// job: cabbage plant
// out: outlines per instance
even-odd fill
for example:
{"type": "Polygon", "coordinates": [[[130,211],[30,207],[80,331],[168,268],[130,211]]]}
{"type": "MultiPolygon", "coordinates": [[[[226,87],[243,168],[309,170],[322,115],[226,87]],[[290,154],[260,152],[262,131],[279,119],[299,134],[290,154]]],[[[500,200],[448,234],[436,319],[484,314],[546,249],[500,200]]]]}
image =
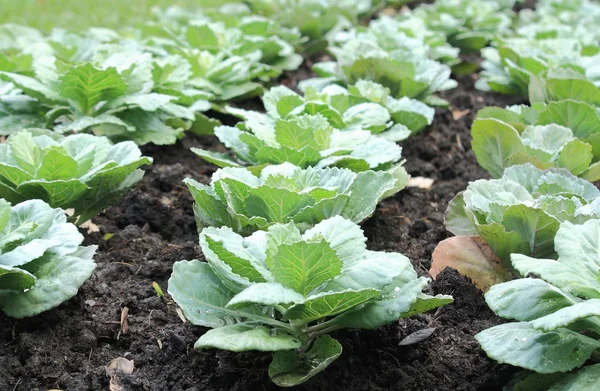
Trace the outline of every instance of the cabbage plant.
{"type": "Polygon", "coordinates": [[[245,110],[229,108],[228,113],[238,116],[246,120],[260,117],[262,122],[271,121],[279,119],[289,119],[304,114],[319,114],[325,117],[331,126],[340,130],[367,130],[376,135],[392,141],[400,141],[411,135],[419,132],[432,123],[435,111],[430,107],[419,101],[405,97],[398,99],[391,97],[389,89],[377,83],[366,80],[360,80],[346,88],[336,85],[330,85],[319,91],[309,87],[304,92],[303,96],[284,86],[273,87],[263,95],[262,100],[267,113],[263,116],[255,112],[249,113],[245,110]]]}
{"type": "Polygon", "coordinates": [[[500,362],[520,367],[538,373],[524,372],[519,382],[514,385],[514,389],[541,390],[595,390],[600,384],[600,366],[597,353],[600,348],[600,284],[598,277],[600,270],[600,220],[594,219],[577,226],[567,221],[561,224],[554,241],[558,259],[533,258],[520,254],[511,254],[512,265],[522,278],[493,286],[485,295],[486,302],[498,316],[517,321],[502,324],[485,330],[475,336],[489,357],[500,362]]]}
{"type": "Polygon", "coordinates": [[[596,84],[600,83],[598,59],[600,55],[598,47],[592,50],[579,40],[574,38],[557,38],[537,39],[521,37],[501,38],[496,47],[485,48],[481,52],[484,59],[481,65],[483,69],[476,84],[477,89],[488,91],[493,91],[505,94],[518,94],[527,96],[530,78],[550,69],[561,67],[577,69],[589,79],[596,84]]]}
{"type": "MultiPolygon", "coordinates": [[[[253,117],[255,113],[248,113],[250,118],[239,127],[222,126],[215,129],[215,133],[221,142],[234,151],[238,160],[243,164],[258,166],[265,164],[277,164],[289,162],[303,168],[312,167],[322,168],[330,166],[345,167],[354,171],[377,170],[387,170],[399,163],[402,149],[393,142],[373,136],[370,132],[362,130],[342,131],[333,128],[323,115],[304,115],[274,121],[268,116],[253,117]]],[[[194,153],[219,166],[242,166],[224,154],[193,148],[194,153]]]]}
{"type": "Polygon", "coordinates": [[[95,216],[116,201],[143,177],[144,172],[139,167],[153,163],[151,158],[142,156],[138,147],[132,141],[124,142],[113,145],[104,137],[82,134],[63,137],[50,133],[54,138],[45,134],[35,135],[28,131],[22,131],[8,137],[6,143],[0,144],[0,196],[14,203],[32,199],[40,199],[55,207],[74,210],[73,216],[80,224],[95,216]]]}
{"type": "Polygon", "coordinates": [[[528,9],[524,9],[519,12],[515,30],[516,34],[532,38],[543,38],[547,37],[560,38],[576,38],[580,40],[591,47],[597,46],[597,43],[600,36],[596,28],[596,22],[600,15],[600,6],[597,2],[588,0],[540,0],[536,2],[535,10],[528,9]]]}
{"type": "Polygon", "coordinates": [[[278,21],[285,26],[298,28],[302,35],[309,38],[304,47],[308,54],[324,51],[327,45],[326,37],[340,25],[357,25],[361,18],[370,16],[387,4],[397,5],[407,3],[409,0],[392,0],[388,1],[382,0],[248,0],[246,2],[252,11],[278,21]]]}
{"type": "Polygon", "coordinates": [[[511,25],[515,15],[511,8],[516,4],[514,0],[501,1],[493,0],[438,0],[432,4],[421,4],[413,10],[400,14],[399,19],[425,25],[430,31],[442,33],[446,36],[450,44],[464,51],[478,51],[485,47],[489,41],[499,35],[504,35],[511,32],[511,25]]]}
{"type": "Polygon", "coordinates": [[[28,200],[13,206],[4,199],[0,199],[0,309],[11,317],[20,318],[33,316],[57,306],[76,295],[79,288],[91,275],[96,266],[93,260],[96,246],[81,247],[84,238],[73,224],[68,223],[63,210],[52,208],[41,200],[28,200]]]}
{"type": "MultiPolygon", "coordinates": [[[[158,144],[172,144],[181,136],[183,131],[195,117],[193,111],[177,103],[178,97],[152,91],[152,57],[149,53],[126,51],[120,51],[96,61],[66,63],[54,56],[37,56],[32,59],[30,75],[16,72],[0,71],[0,79],[6,80],[20,90],[22,94],[3,97],[4,105],[20,107],[20,113],[38,117],[35,126],[40,124],[59,133],[74,133],[87,131],[110,137],[113,141],[132,140],[139,144],[153,143],[158,144]]],[[[23,127],[18,118],[12,120],[8,111],[3,121],[15,125],[1,130],[0,134],[11,134],[23,127]]]]}
{"type": "Polygon", "coordinates": [[[516,164],[530,163],[541,169],[556,167],[566,168],[572,173],[590,181],[600,180],[600,118],[596,106],[600,101],[600,90],[589,80],[569,77],[578,73],[550,72],[547,77],[541,77],[531,84],[530,93],[533,106],[513,106],[505,108],[489,107],[479,111],[472,128],[473,143],[472,147],[480,165],[496,178],[501,176],[505,167],[516,164]]]}
{"type": "Polygon", "coordinates": [[[438,61],[444,64],[451,65],[459,63],[459,49],[448,44],[445,34],[430,29],[424,21],[417,19],[410,20],[381,15],[377,19],[373,19],[367,27],[350,25],[345,29],[340,26],[330,35],[330,50],[334,47],[339,47],[349,40],[366,40],[375,43],[380,47],[388,52],[395,51],[410,53],[414,55],[438,61]]]}
{"type": "Polygon", "coordinates": [[[360,227],[350,221],[338,216],[322,221],[303,233],[292,223],[271,225],[266,231],[257,231],[249,237],[242,237],[229,228],[206,228],[201,232],[200,241],[207,263],[196,260],[176,262],[169,283],[169,292],[191,323],[211,328],[196,341],[194,349],[215,348],[237,352],[252,350],[273,351],[273,359],[269,368],[269,377],[279,386],[293,386],[304,382],[322,371],[342,353],[342,345],[327,334],[343,328],[375,329],[405,317],[423,312],[452,302],[452,297],[441,295],[433,297],[422,293],[428,282],[428,278],[418,277],[409,260],[403,254],[370,251],[366,249],[366,240],[360,227]]]}
{"type": "Polygon", "coordinates": [[[356,173],[348,169],[334,168],[312,168],[302,169],[290,163],[264,167],[256,176],[245,168],[228,167],[217,170],[212,176],[210,185],[204,185],[190,178],[184,181],[188,187],[195,201],[194,208],[198,229],[211,226],[226,226],[239,233],[249,233],[261,229],[265,229],[276,223],[294,222],[303,231],[325,219],[338,215],[357,223],[371,215],[379,201],[396,193],[407,185],[408,176],[403,167],[398,166],[388,171],[367,171],[356,173]]]}
{"type": "Polygon", "coordinates": [[[395,98],[407,97],[416,99],[430,105],[448,105],[446,101],[433,95],[437,92],[448,90],[457,86],[456,81],[450,79],[451,70],[448,66],[427,58],[417,50],[401,49],[387,50],[374,40],[362,37],[349,40],[339,46],[334,46],[329,49],[336,58],[336,61],[327,61],[315,64],[313,69],[319,77],[305,80],[299,83],[299,87],[305,90],[308,86],[321,90],[328,85],[333,84],[350,85],[362,79],[378,83],[390,89],[391,96],[395,98]]]}
{"type": "Polygon", "coordinates": [[[511,254],[516,253],[536,257],[556,258],[554,239],[561,223],[565,221],[578,224],[600,216],[600,191],[590,182],[576,177],[564,169],[555,169],[541,170],[529,164],[507,167],[500,179],[478,180],[470,183],[465,191],[458,194],[449,204],[445,224],[447,229],[455,235],[479,236],[486,242],[499,258],[508,264],[511,254]]]}

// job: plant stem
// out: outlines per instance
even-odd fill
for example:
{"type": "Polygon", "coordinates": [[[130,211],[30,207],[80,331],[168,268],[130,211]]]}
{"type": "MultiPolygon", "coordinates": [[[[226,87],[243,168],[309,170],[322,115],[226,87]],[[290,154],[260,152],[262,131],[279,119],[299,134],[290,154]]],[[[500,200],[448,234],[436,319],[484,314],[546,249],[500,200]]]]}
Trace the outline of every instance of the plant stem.
{"type": "Polygon", "coordinates": [[[329,320],[318,324],[313,326],[311,326],[306,329],[306,333],[310,334],[321,330],[329,327],[336,324],[336,318],[333,318],[329,320]]]}
{"type": "Polygon", "coordinates": [[[340,329],[344,328],[343,326],[336,324],[335,324],[328,327],[315,332],[310,335],[310,339],[315,339],[319,336],[331,333],[340,329]]]}

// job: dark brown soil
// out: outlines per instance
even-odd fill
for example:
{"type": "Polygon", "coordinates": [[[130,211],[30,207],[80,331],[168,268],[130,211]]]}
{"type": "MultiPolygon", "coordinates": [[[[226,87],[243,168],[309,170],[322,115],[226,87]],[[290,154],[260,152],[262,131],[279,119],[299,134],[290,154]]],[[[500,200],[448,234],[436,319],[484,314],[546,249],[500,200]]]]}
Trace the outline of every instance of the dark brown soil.
{"type": "MultiPolygon", "coordinates": [[[[165,292],[172,265],[176,260],[202,258],[192,211],[192,199],[181,180],[189,176],[206,183],[214,169],[192,154],[188,147],[202,146],[217,150],[224,150],[214,138],[200,138],[189,135],[175,146],[144,148],[156,160],[142,182],[119,203],[94,220],[101,232],[86,234],[86,244],[98,244],[97,270],[75,298],[55,309],[34,318],[16,321],[0,314],[0,390],[32,391],[53,389],[80,391],[110,389],[105,367],[115,357],[125,357],[135,361],[135,372],[116,378],[123,391],[134,390],[170,391],[265,390],[277,389],[268,381],[269,354],[211,351],[195,352],[191,345],[206,329],[182,323],[171,300],[158,298],[151,284],[156,280],[165,292]],[[120,317],[125,306],[128,310],[128,333],[120,333],[120,317]]],[[[500,390],[514,372],[512,368],[499,365],[486,358],[473,337],[475,333],[500,322],[486,306],[480,294],[467,280],[447,270],[430,287],[431,293],[454,294],[455,303],[432,313],[401,321],[377,331],[346,331],[335,333],[345,349],[343,355],[324,372],[297,390],[406,390],[500,390]],[[398,346],[399,342],[410,333],[429,327],[437,328],[429,339],[416,345],[398,346]]],[[[373,217],[363,224],[370,249],[402,252],[411,258],[420,274],[426,274],[435,245],[448,236],[443,226],[444,211],[450,199],[472,180],[487,176],[478,165],[470,148],[469,128],[476,110],[486,105],[503,105],[516,102],[510,99],[476,92],[470,76],[461,78],[459,88],[446,94],[452,105],[452,110],[438,110],[434,124],[422,134],[414,137],[404,144],[407,170],[414,176],[423,176],[436,180],[430,189],[409,188],[381,203],[373,217]]]]}

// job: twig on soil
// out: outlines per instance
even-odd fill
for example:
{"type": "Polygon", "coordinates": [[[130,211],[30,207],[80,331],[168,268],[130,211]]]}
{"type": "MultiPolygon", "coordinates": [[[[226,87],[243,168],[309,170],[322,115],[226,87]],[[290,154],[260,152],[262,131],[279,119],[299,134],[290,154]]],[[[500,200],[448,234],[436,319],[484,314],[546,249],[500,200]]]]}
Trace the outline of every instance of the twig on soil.
{"type": "Polygon", "coordinates": [[[457,145],[460,151],[465,151],[465,150],[460,139],[460,138],[459,134],[456,134],[456,137],[457,145]]]}
{"type": "Polygon", "coordinates": [[[88,356],[88,361],[86,367],[86,375],[90,374],[89,373],[89,369],[91,361],[92,351],[93,353],[93,347],[92,349],[91,347],[90,352],[88,356]]]}
{"type": "Polygon", "coordinates": [[[120,322],[121,327],[116,339],[119,340],[121,334],[127,334],[129,329],[127,318],[129,310],[129,308],[124,306],[121,313],[121,317],[120,322]]]}
{"type": "Polygon", "coordinates": [[[15,391],[20,383],[21,383],[21,378],[19,378],[17,382],[14,386],[12,391],[15,391]]]}

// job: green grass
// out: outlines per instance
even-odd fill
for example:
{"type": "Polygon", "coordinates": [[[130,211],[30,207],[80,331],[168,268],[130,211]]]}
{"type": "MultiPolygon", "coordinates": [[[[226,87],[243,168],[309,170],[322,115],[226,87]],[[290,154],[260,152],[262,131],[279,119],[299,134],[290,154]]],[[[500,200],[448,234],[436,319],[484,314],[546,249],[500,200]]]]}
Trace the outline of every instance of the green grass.
{"type": "Polygon", "coordinates": [[[219,4],[225,2],[221,0],[119,0],[115,1],[107,0],[0,0],[0,24],[9,23],[23,24],[47,31],[55,27],[59,27],[76,30],[94,26],[107,27],[117,29],[121,27],[133,25],[151,18],[153,6],[166,7],[172,5],[187,7],[212,4],[219,4]]]}

